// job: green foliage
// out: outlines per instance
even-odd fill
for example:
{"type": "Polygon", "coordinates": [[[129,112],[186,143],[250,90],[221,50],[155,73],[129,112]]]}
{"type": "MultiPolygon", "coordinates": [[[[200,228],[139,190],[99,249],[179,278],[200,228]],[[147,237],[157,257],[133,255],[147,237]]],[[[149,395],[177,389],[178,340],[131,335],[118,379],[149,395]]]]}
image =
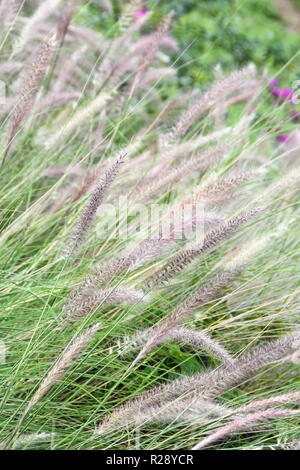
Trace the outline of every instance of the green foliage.
{"type": "MultiPolygon", "coordinates": [[[[253,61],[257,66],[277,69],[281,67],[294,55],[298,52],[298,42],[296,34],[289,34],[271,2],[263,0],[259,2],[251,0],[241,1],[234,1],[214,0],[216,1],[183,2],[184,6],[178,10],[180,14],[174,28],[174,32],[180,43],[182,49],[187,49],[180,59],[182,76],[188,74],[192,80],[201,83],[205,82],[211,75],[217,63],[226,71],[253,61]]],[[[176,2],[170,2],[170,7],[176,8],[176,2]]]]}

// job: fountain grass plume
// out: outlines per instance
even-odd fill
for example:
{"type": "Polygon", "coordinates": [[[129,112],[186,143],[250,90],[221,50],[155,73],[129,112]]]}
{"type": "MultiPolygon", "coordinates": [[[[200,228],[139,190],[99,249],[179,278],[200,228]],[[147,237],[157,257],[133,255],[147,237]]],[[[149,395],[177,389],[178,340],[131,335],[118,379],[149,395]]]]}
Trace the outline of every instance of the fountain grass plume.
{"type": "Polygon", "coordinates": [[[142,349],[130,367],[134,367],[137,363],[158,345],[165,336],[169,334],[170,330],[183,323],[192,313],[195,309],[203,306],[212,300],[242,271],[243,267],[238,265],[236,268],[229,271],[218,273],[209,281],[193,292],[170,313],[158,326],[154,328],[146,344],[142,349]]]}
{"type": "Polygon", "coordinates": [[[94,337],[95,333],[99,330],[101,324],[95,324],[87,329],[85,332],[75,337],[75,338],[71,343],[62,353],[54,365],[49,371],[28,403],[24,412],[24,416],[40,401],[63,376],[73,363],[79,354],[90,340],[94,337]]]}
{"type": "Polygon", "coordinates": [[[242,214],[231,218],[223,224],[208,232],[204,237],[202,242],[195,245],[188,249],[183,249],[178,253],[169,261],[166,264],[163,268],[149,278],[144,284],[145,288],[151,289],[167,283],[173,277],[184,269],[193,261],[200,258],[200,257],[209,253],[217,247],[224,240],[235,233],[244,225],[253,218],[261,211],[258,207],[242,214]]]}
{"type": "Polygon", "coordinates": [[[21,79],[20,88],[16,102],[9,121],[7,138],[7,142],[2,162],[2,166],[3,166],[8,155],[13,141],[21,127],[22,124],[29,115],[34,103],[38,91],[45,76],[46,71],[53,55],[57,42],[55,37],[52,37],[41,44],[31,63],[24,73],[21,79]]]}
{"type": "Polygon", "coordinates": [[[233,421],[226,425],[225,425],[209,436],[201,441],[191,449],[193,450],[199,450],[203,448],[211,445],[222,439],[239,431],[246,430],[250,428],[254,425],[271,419],[282,418],[298,416],[299,418],[300,410],[282,409],[269,409],[250,414],[244,417],[234,419],[233,421]]]}
{"type": "Polygon", "coordinates": [[[222,365],[215,369],[205,372],[201,372],[185,377],[181,377],[170,383],[164,384],[145,392],[139,396],[118,408],[99,425],[100,429],[114,429],[121,422],[125,423],[131,420],[132,415],[153,405],[162,405],[167,400],[172,400],[185,395],[191,399],[200,397],[213,400],[232,387],[236,386],[255,374],[258,370],[283,358],[294,351],[298,350],[300,346],[300,332],[296,331],[285,335],[275,340],[261,343],[254,347],[248,352],[244,353],[230,364],[222,365]]]}
{"type": "Polygon", "coordinates": [[[117,176],[121,166],[125,159],[125,155],[121,154],[106,171],[104,175],[96,186],[90,197],[88,202],[80,215],[78,220],[67,243],[63,256],[66,259],[71,257],[77,253],[83,242],[96,216],[97,211],[104,199],[111,184],[117,176]]]}

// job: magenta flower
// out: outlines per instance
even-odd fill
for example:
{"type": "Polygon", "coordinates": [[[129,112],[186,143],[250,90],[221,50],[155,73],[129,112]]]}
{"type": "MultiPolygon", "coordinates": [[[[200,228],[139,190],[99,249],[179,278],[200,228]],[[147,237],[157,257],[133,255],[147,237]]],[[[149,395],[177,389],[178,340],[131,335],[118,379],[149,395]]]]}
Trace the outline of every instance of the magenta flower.
{"type": "Polygon", "coordinates": [[[134,16],[135,20],[138,20],[144,17],[149,11],[147,8],[141,8],[143,9],[139,9],[134,12],[134,16]]]}
{"type": "Polygon", "coordinates": [[[292,99],[293,95],[293,90],[290,88],[286,88],[282,89],[277,87],[273,87],[271,91],[273,95],[282,100],[288,100],[292,99]]]}
{"type": "Polygon", "coordinates": [[[270,86],[273,87],[274,87],[279,84],[279,81],[276,79],[271,79],[269,83],[270,86]]]}
{"type": "Polygon", "coordinates": [[[281,136],[280,134],[278,138],[279,142],[284,143],[288,141],[289,137],[289,135],[287,134],[282,134],[281,136]]]}
{"type": "Polygon", "coordinates": [[[273,95],[279,98],[283,97],[282,96],[282,89],[281,89],[277,87],[273,87],[271,91],[273,95]]]}
{"type": "Polygon", "coordinates": [[[293,90],[290,88],[285,88],[281,90],[283,91],[282,92],[281,97],[285,99],[285,98],[287,99],[291,99],[293,95],[293,90]]]}

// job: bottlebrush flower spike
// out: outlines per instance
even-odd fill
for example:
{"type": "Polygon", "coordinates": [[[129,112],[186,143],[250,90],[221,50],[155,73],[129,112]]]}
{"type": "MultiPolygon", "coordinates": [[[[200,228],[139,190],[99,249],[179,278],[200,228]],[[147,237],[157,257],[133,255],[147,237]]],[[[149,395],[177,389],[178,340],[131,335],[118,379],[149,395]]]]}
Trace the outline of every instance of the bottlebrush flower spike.
{"type": "Polygon", "coordinates": [[[134,17],[137,21],[138,20],[144,17],[149,11],[147,8],[140,8],[142,9],[137,9],[134,13],[134,17]]]}
{"type": "Polygon", "coordinates": [[[170,27],[174,14],[172,11],[164,19],[159,26],[156,32],[152,42],[148,50],[142,60],[132,84],[132,86],[129,94],[129,98],[132,97],[137,86],[141,80],[145,75],[150,65],[154,59],[157,53],[161,41],[163,36],[167,33],[170,27]]]}
{"type": "Polygon", "coordinates": [[[184,322],[196,308],[199,308],[209,302],[219,294],[222,289],[240,273],[242,267],[238,267],[230,271],[219,273],[216,275],[209,281],[192,293],[169,314],[161,323],[158,327],[154,328],[146,344],[140,352],[130,367],[131,368],[135,366],[138,362],[159,344],[169,334],[170,330],[184,322]]]}
{"type": "Polygon", "coordinates": [[[145,201],[157,195],[161,190],[171,189],[174,184],[190,174],[194,172],[204,173],[208,168],[219,162],[223,154],[223,147],[219,146],[214,146],[189,158],[173,168],[167,168],[163,174],[160,170],[160,177],[152,179],[147,184],[147,180],[140,189],[139,187],[134,195],[137,200],[145,201]]]}
{"type": "Polygon", "coordinates": [[[64,350],[59,358],[43,380],[42,382],[33,396],[26,407],[24,414],[25,415],[29,412],[31,408],[37,404],[49,391],[53,386],[54,384],[58,382],[72,364],[79,354],[89,341],[93,338],[95,334],[100,328],[100,324],[95,324],[89,328],[83,333],[77,336],[68,347],[64,350]]]}
{"type": "Polygon", "coordinates": [[[59,23],[57,33],[57,39],[62,42],[64,39],[71,21],[74,14],[75,8],[79,0],[67,0],[65,7],[65,12],[64,10],[63,15],[59,23]]]}
{"type": "Polygon", "coordinates": [[[110,167],[106,171],[104,176],[96,186],[87,204],[83,210],[73,230],[71,237],[70,237],[63,255],[66,259],[77,253],[91,225],[95,218],[98,209],[105,197],[108,189],[116,177],[120,169],[120,167],[124,161],[125,155],[120,155],[110,167]]]}
{"type": "Polygon", "coordinates": [[[65,316],[68,321],[72,322],[85,315],[86,315],[100,305],[119,304],[133,304],[147,301],[147,296],[141,291],[127,287],[120,287],[112,291],[108,289],[100,291],[88,292],[83,292],[79,295],[77,295],[73,298],[71,297],[65,308],[65,316]]]}
{"type": "MultiPolygon", "coordinates": [[[[153,405],[137,411],[132,417],[129,424],[133,427],[144,425],[152,422],[159,423],[179,423],[189,421],[193,425],[198,424],[198,425],[207,423],[227,416],[230,414],[231,410],[211,400],[200,399],[196,401],[194,400],[182,400],[178,399],[171,402],[167,402],[160,405],[153,405]]],[[[100,433],[108,429],[104,427],[99,429],[100,433]]]]}
{"type": "Polygon", "coordinates": [[[190,263],[201,256],[210,252],[221,242],[234,233],[246,223],[259,213],[259,209],[257,208],[235,217],[233,217],[226,222],[215,229],[211,230],[208,234],[204,236],[202,243],[196,245],[189,249],[185,249],[177,254],[164,266],[162,270],[150,277],[144,284],[145,288],[153,288],[164,284],[181,271],[190,263]]]}
{"type": "MultiPolygon", "coordinates": [[[[23,0],[2,0],[0,7],[0,24],[1,30],[5,31],[12,27],[16,20],[18,12],[19,12],[22,6],[23,2],[23,0]]],[[[0,37],[1,41],[3,37],[0,37]]]]}
{"type": "Polygon", "coordinates": [[[184,394],[191,400],[201,397],[206,399],[213,400],[227,390],[243,381],[263,367],[279,360],[296,350],[300,348],[300,331],[287,334],[274,341],[264,342],[256,346],[236,359],[232,364],[224,365],[205,373],[201,372],[187,377],[179,378],[170,383],[159,386],[142,394],[133,400],[115,410],[100,426],[100,428],[114,428],[122,423],[124,424],[130,422],[134,414],[140,410],[144,410],[153,405],[158,406],[163,404],[167,400],[171,400],[184,394]]]}
{"type": "Polygon", "coordinates": [[[240,185],[250,180],[255,176],[255,172],[248,171],[250,172],[244,172],[239,174],[235,174],[216,181],[212,183],[205,185],[201,184],[197,190],[197,188],[191,196],[184,198],[183,203],[194,203],[201,200],[207,199],[209,203],[209,198],[213,198],[218,195],[220,198],[228,192],[240,185]]]}
{"type": "Polygon", "coordinates": [[[283,134],[278,137],[279,142],[284,143],[286,143],[289,139],[290,138],[289,134],[283,134]]]}
{"type": "Polygon", "coordinates": [[[183,113],[176,124],[171,130],[166,139],[171,142],[177,140],[185,135],[188,130],[196,120],[216,103],[220,97],[224,98],[224,96],[232,92],[241,86],[246,76],[253,76],[253,71],[246,67],[246,68],[236,71],[224,78],[218,81],[197,101],[191,104],[189,108],[183,113]]]}
{"type": "Polygon", "coordinates": [[[7,143],[2,163],[3,165],[12,144],[13,140],[20,129],[22,124],[29,114],[33,106],[35,98],[44,78],[46,71],[54,52],[57,43],[54,36],[43,43],[39,48],[31,64],[25,71],[21,80],[21,85],[16,104],[13,110],[9,123],[7,143]]]}
{"type": "Polygon", "coordinates": [[[242,430],[246,430],[254,424],[257,424],[262,421],[266,421],[272,419],[289,417],[294,416],[299,416],[300,410],[280,409],[271,409],[264,411],[260,411],[256,413],[250,414],[242,418],[238,418],[234,420],[230,423],[218,429],[217,431],[206,438],[193,447],[192,450],[199,450],[203,448],[213,444],[222,439],[232,434],[242,430]]]}
{"type": "Polygon", "coordinates": [[[133,20],[139,20],[143,18],[148,12],[148,9],[144,13],[143,10],[145,10],[141,8],[141,0],[132,0],[124,6],[123,9],[121,16],[119,19],[119,29],[122,33],[123,32],[127,31],[131,24],[133,20]],[[139,12],[139,14],[136,13],[139,12]]]}
{"type": "MultiPolygon", "coordinates": [[[[183,327],[175,327],[168,332],[161,340],[160,343],[174,340],[184,344],[188,344],[198,351],[203,350],[214,357],[220,360],[224,364],[230,364],[233,362],[233,358],[223,346],[209,336],[206,332],[198,330],[193,330],[183,327]]],[[[119,346],[121,349],[121,355],[127,354],[135,349],[144,345],[152,334],[152,329],[145,329],[137,332],[134,336],[125,338],[124,340],[119,342],[119,346]]]]}

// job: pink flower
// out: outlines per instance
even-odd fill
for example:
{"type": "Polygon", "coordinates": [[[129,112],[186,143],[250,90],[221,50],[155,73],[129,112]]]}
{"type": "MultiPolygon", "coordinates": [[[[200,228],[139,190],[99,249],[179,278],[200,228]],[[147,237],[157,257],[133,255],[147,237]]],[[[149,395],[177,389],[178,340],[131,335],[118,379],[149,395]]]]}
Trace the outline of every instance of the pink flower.
{"type": "Polygon", "coordinates": [[[147,8],[141,8],[143,9],[139,9],[134,12],[134,16],[135,20],[138,20],[144,17],[149,11],[147,8]]]}
{"type": "Polygon", "coordinates": [[[293,90],[290,88],[285,88],[283,89],[282,90],[282,95],[281,93],[282,98],[291,99],[293,95],[293,90]]]}
{"type": "Polygon", "coordinates": [[[286,88],[282,89],[277,87],[273,87],[271,91],[273,95],[282,100],[291,100],[293,96],[293,90],[290,88],[286,88]]]}
{"type": "Polygon", "coordinates": [[[271,79],[269,83],[270,86],[273,87],[274,87],[279,84],[279,81],[276,79],[271,79]]]}
{"type": "Polygon", "coordinates": [[[284,143],[288,141],[289,137],[289,135],[287,134],[281,134],[283,135],[279,135],[278,139],[280,143],[281,142],[284,143]]]}
{"type": "Polygon", "coordinates": [[[273,95],[279,98],[283,97],[282,96],[282,89],[276,87],[272,88],[272,91],[271,91],[273,95]]]}

